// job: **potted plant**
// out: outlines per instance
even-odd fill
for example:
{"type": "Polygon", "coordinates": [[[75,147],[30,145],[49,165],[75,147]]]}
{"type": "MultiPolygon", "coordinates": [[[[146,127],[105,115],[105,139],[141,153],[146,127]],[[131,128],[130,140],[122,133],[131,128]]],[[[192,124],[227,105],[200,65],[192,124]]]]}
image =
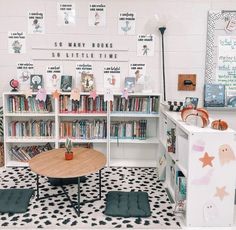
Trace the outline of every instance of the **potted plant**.
{"type": "Polygon", "coordinates": [[[72,160],[73,158],[72,145],[72,141],[68,138],[67,137],[65,144],[66,151],[65,154],[65,159],[68,160],[72,160]]]}

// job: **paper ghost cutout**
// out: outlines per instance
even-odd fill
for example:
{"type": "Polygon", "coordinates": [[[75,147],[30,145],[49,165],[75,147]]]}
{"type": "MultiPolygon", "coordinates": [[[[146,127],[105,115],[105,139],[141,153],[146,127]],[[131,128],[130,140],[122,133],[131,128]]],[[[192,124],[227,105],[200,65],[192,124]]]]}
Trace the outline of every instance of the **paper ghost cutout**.
{"type": "Polygon", "coordinates": [[[219,158],[221,165],[223,165],[230,162],[231,161],[232,161],[236,160],[234,153],[232,149],[229,145],[225,144],[223,146],[222,144],[219,148],[219,158]]]}
{"type": "Polygon", "coordinates": [[[216,203],[211,202],[213,201],[209,201],[206,203],[205,204],[203,208],[203,212],[205,221],[210,222],[208,221],[213,221],[213,222],[217,219],[218,215],[218,210],[215,204],[216,203]]]}
{"type": "Polygon", "coordinates": [[[106,89],[104,96],[104,101],[113,101],[114,100],[113,91],[112,90],[108,88],[109,89],[106,89]]]}
{"type": "Polygon", "coordinates": [[[212,175],[212,174],[214,170],[212,169],[213,170],[209,170],[206,175],[203,176],[197,179],[192,180],[192,184],[197,185],[208,185],[210,182],[212,175]]]}
{"type": "Polygon", "coordinates": [[[93,98],[93,100],[95,100],[97,96],[96,90],[94,90],[90,92],[90,96],[88,97],[93,98]]]}
{"type": "Polygon", "coordinates": [[[75,100],[79,101],[80,99],[80,93],[79,89],[76,88],[71,91],[70,100],[75,100]]]}
{"type": "Polygon", "coordinates": [[[126,98],[124,99],[128,100],[128,90],[126,89],[125,88],[122,92],[122,96],[120,97],[126,98]]]}
{"type": "Polygon", "coordinates": [[[40,88],[37,93],[36,98],[36,100],[44,101],[45,103],[47,95],[46,94],[46,90],[42,88],[40,88]]]}

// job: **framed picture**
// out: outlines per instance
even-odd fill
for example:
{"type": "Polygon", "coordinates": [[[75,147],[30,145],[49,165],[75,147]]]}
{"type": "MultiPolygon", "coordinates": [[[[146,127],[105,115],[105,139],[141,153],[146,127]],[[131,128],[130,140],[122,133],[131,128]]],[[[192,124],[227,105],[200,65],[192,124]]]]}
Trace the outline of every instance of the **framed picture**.
{"type": "Polygon", "coordinates": [[[125,77],[125,89],[129,92],[131,93],[134,92],[135,86],[135,77],[125,77]]]}
{"type": "Polygon", "coordinates": [[[43,77],[42,75],[38,75],[32,74],[34,75],[30,75],[30,88],[31,88],[33,92],[37,92],[39,89],[43,87],[43,77]]]}
{"type": "Polygon", "coordinates": [[[60,89],[61,87],[62,92],[71,92],[72,88],[72,76],[68,75],[62,75],[61,78],[61,84],[60,89]]]}
{"type": "Polygon", "coordinates": [[[186,97],[185,100],[184,107],[187,108],[191,108],[196,109],[198,104],[198,98],[194,97],[186,97]]]}
{"type": "Polygon", "coordinates": [[[207,107],[224,107],[225,105],[225,85],[221,84],[205,84],[204,99],[204,106],[207,107]]]}
{"type": "Polygon", "coordinates": [[[82,91],[85,92],[89,92],[94,90],[95,88],[95,83],[93,74],[88,73],[84,72],[82,72],[81,77],[81,81],[82,91]]]}

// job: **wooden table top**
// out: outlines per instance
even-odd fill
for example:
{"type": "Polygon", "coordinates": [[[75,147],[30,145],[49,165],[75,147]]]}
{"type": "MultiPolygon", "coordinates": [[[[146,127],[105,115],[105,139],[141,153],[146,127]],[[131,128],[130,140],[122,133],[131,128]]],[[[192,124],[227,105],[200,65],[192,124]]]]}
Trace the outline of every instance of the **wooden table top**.
{"type": "Polygon", "coordinates": [[[54,149],[49,151],[43,152],[39,154],[32,158],[29,162],[29,166],[33,172],[43,176],[55,178],[70,178],[84,176],[88,175],[92,173],[96,172],[105,166],[106,162],[106,157],[101,153],[93,149],[77,147],[72,149],[74,156],[72,160],[65,160],[65,148],[54,149]]]}

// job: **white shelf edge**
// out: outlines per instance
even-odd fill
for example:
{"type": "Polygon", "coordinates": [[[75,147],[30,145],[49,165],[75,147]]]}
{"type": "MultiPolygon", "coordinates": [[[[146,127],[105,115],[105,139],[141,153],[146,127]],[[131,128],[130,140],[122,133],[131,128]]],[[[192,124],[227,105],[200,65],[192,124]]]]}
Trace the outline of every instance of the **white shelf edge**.
{"type": "Polygon", "coordinates": [[[23,162],[11,160],[10,160],[6,162],[6,167],[27,167],[30,165],[26,162],[23,162]]]}
{"type": "Polygon", "coordinates": [[[187,170],[180,164],[178,160],[177,159],[176,164],[177,166],[184,175],[187,179],[188,174],[187,176],[187,170]]]}
{"type": "Polygon", "coordinates": [[[121,167],[156,167],[157,165],[157,164],[156,160],[140,160],[134,159],[136,160],[128,159],[111,159],[110,162],[110,166],[113,167],[118,167],[116,166],[121,167]]]}
{"type": "Polygon", "coordinates": [[[147,117],[147,118],[151,117],[156,118],[160,117],[160,115],[158,112],[157,114],[153,113],[140,113],[140,115],[137,111],[137,113],[121,112],[112,112],[111,114],[110,112],[110,117],[147,117]]]}
{"type": "Polygon", "coordinates": [[[107,113],[59,113],[58,116],[61,117],[107,117],[107,113]]]}
{"type": "Polygon", "coordinates": [[[47,143],[49,142],[52,143],[57,141],[55,139],[47,138],[6,138],[5,141],[7,143],[47,143]]]}
{"type": "Polygon", "coordinates": [[[56,115],[53,113],[30,113],[24,112],[26,113],[22,112],[24,113],[5,113],[4,116],[7,117],[35,117],[33,116],[42,117],[53,117],[56,115]]]}
{"type": "MultiPolygon", "coordinates": [[[[72,143],[107,143],[107,139],[71,139],[72,141],[72,143]]],[[[66,141],[66,139],[59,139],[59,143],[65,143],[66,141]]]]}
{"type": "Polygon", "coordinates": [[[115,139],[110,139],[110,143],[115,143],[115,145],[118,141],[118,143],[136,144],[158,144],[160,143],[158,138],[152,137],[154,138],[147,138],[146,140],[134,139],[118,139],[119,140],[115,139]]]}

